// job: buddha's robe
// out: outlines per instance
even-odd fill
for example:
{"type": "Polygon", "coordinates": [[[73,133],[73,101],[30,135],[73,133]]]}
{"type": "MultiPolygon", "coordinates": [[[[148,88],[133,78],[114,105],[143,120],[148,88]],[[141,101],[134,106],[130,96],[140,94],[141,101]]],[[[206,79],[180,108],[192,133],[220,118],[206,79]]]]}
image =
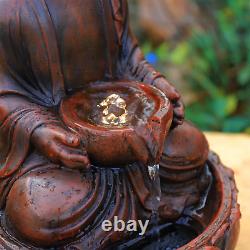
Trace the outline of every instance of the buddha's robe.
{"type": "MultiPolygon", "coordinates": [[[[125,221],[138,218],[145,219],[150,215],[151,205],[150,201],[149,178],[145,168],[141,166],[119,170],[105,170],[96,168],[86,171],[71,170],[52,163],[37,152],[31,144],[31,133],[39,126],[50,123],[60,123],[57,107],[63,97],[76,90],[83,88],[90,82],[98,80],[131,79],[152,84],[155,79],[163,76],[145,61],[138,45],[128,26],[127,0],[1,0],[0,5],[0,146],[0,201],[1,209],[5,209],[15,222],[15,226],[5,217],[6,227],[17,232],[17,235],[36,245],[49,246],[60,244],[73,237],[83,238],[86,244],[94,243],[98,245],[92,248],[102,246],[126,236],[126,232],[103,232],[99,224],[105,219],[111,219],[116,215],[125,221]],[[24,225],[24,221],[30,222],[24,225]]],[[[201,137],[201,145],[196,145],[195,139],[189,150],[190,154],[186,164],[195,163],[195,168],[188,166],[181,178],[190,180],[197,175],[207,156],[207,144],[200,134],[193,128],[194,133],[201,137]],[[191,152],[196,152],[200,149],[200,155],[193,157],[191,152]]],[[[200,186],[190,181],[188,188],[189,196],[181,196],[177,212],[178,216],[185,206],[198,202],[200,186]]],[[[178,158],[174,159],[177,166],[168,172],[169,161],[167,154],[171,155],[169,147],[165,152],[165,168],[162,173],[162,178],[179,181],[174,170],[181,172],[182,167],[178,166],[178,158]]],[[[163,202],[172,204],[173,190],[167,196],[168,184],[164,182],[166,195],[163,194],[163,202]]],[[[163,206],[167,215],[174,215],[163,206]]],[[[183,137],[183,142],[186,146],[187,138],[183,137]]]]}

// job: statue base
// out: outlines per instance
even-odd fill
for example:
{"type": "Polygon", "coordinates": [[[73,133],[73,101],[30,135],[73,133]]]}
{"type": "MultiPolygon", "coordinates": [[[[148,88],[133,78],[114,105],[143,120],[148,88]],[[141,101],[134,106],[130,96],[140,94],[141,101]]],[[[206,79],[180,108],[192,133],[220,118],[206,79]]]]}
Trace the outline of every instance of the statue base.
{"type": "MultiPolygon", "coordinates": [[[[155,227],[150,230],[142,237],[130,239],[110,247],[107,249],[138,249],[138,247],[145,250],[152,249],[157,249],[154,247],[159,247],[159,249],[177,249],[181,250],[196,249],[224,249],[229,250],[235,248],[239,232],[240,211],[237,202],[237,190],[234,179],[233,172],[229,169],[222,165],[217,155],[211,152],[208,161],[208,165],[213,177],[213,180],[208,191],[210,193],[204,195],[205,199],[201,199],[200,207],[187,208],[180,219],[174,223],[168,223],[160,225],[156,229],[155,227]],[[159,232],[160,238],[158,241],[155,232],[159,232]]],[[[2,226],[0,229],[0,243],[1,249],[6,249],[13,250],[25,248],[26,249],[37,249],[31,246],[25,245],[6,233],[2,226]]],[[[69,244],[63,248],[61,245],[60,249],[79,249],[79,239],[76,247],[74,243],[69,244]]]]}
{"type": "Polygon", "coordinates": [[[179,220],[174,223],[170,223],[159,226],[157,230],[153,228],[143,239],[142,237],[136,238],[114,247],[113,249],[140,249],[147,250],[159,248],[160,249],[196,250],[200,249],[213,250],[219,249],[224,250],[233,250],[235,247],[237,242],[240,226],[239,220],[241,216],[239,206],[237,202],[237,195],[238,191],[235,183],[233,171],[221,164],[219,157],[215,153],[210,153],[208,163],[211,172],[213,176],[213,180],[206,200],[201,201],[201,206],[193,208],[189,208],[185,210],[183,215],[179,220]],[[160,240],[157,241],[155,234],[156,231],[160,232],[160,240]]]}

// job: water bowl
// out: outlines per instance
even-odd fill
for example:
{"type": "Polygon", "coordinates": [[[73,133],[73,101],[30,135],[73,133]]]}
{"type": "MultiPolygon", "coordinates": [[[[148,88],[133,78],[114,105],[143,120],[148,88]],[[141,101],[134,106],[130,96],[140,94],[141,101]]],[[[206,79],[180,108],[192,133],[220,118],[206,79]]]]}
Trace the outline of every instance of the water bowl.
{"type": "Polygon", "coordinates": [[[145,164],[149,164],[159,159],[162,153],[164,141],[172,122],[172,108],[170,102],[161,91],[152,86],[132,81],[116,81],[114,82],[97,82],[88,84],[86,88],[66,98],[61,102],[60,109],[61,118],[67,127],[80,135],[88,153],[91,163],[103,166],[117,166],[124,165],[139,161],[145,164]]]}

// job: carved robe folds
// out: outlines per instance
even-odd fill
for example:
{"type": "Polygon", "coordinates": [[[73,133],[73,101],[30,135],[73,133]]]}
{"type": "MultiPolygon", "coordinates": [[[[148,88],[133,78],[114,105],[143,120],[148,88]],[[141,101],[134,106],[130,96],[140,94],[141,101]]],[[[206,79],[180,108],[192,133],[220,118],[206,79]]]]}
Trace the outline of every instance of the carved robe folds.
{"type": "MultiPolygon", "coordinates": [[[[58,106],[62,98],[72,92],[82,88],[91,81],[117,79],[130,79],[152,84],[155,79],[163,77],[146,62],[128,26],[127,4],[125,0],[102,1],[98,0],[2,0],[0,4],[0,148],[0,194],[1,208],[5,213],[3,223],[8,231],[36,246],[49,247],[64,244],[75,237],[84,237],[86,245],[92,243],[99,247],[118,240],[126,236],[126,232],[102,232],[100,225],[103,220],[117,216],[124,220],[149,218],[151,209],[148,200],[150,195],[149,180],[146,169],[142,166],[137,165],[117,170],[101,169],[97,167],[84,171],[69,169],[59,164],[54,164],[38,152],[31,142],[32,133],[37,127],[49,124],[61,124],[58,114],[58,106]]],[[[203,135],[189,123],[185,122],[182,126],[173,129],[167,139],[161,163],[162,197],[160,212],[162,219],[175,219],[180,216],[184,208],[198,203],[200,194],[207,186],[208,178],[204,168],[208,153],[208,145],[203,135]]]]}

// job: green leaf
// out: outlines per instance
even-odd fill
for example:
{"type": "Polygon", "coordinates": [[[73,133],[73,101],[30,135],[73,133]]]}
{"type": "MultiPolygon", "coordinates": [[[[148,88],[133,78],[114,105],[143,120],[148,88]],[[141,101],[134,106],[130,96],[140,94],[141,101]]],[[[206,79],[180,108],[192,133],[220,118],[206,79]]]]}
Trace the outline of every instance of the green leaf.
{"type": "Polygon", "coordinates": [[[150,42],[145,42],[142,46],[142,50],[145,55],[152,51],[152,46],[150,42]]]}
{"type": "Polygon", "coordinates": [[[219,125],[215,117],[209,111],[208,113],[207,107],[198,103],[196,103],[186,107],[186,110],[185,115],[186,119],[191,121],[199,127],[200,129],[209,131],[210,130],[215,130],[219,128],[219,125]]]}
{"type": "Polygon", "coordinates": [[[185,60],[186,62],[189,52],[189,47],[188,43],[184,42],[183,42],[179,44],[178,45],[172,52],[170,56],[170,59],[171,63],[178,65],[184,64],[183,63],[185,60]]]}
{"type": "Polygon", "coordinates": [[[167,42],[163,43],[157,48],[155,52],[157,56],[161,62],[165,62],[167,60],[169,53],[169,47],[167,43],[165,43],[167,42]]]}
{"type": "Polygon", "coordinates": [[[203,89],[207,91],[207,92],[211,97],[215,99],[216,98],[220,97],[222,94],[220,89],[216,87],[216,82],[212,82],[210,78],[206,77],[208,76],[206,75],[201,72],[197,71],[194,69],[191,76],[192,76],[192,78],[195,82],[198,85],[203,89]]]}
{"type": "Polygon", "coordinates": [[[246,117],[237,116],[235,117],[228,118],[227,121],[226,119],[223,125],[223,131],[226,132],[237,132],[242,131],[246,129],[250,126],[250,119],[246,117]]]}
{"type": "Polygon", "coordinates": [[[236,110],[238,105],[238,101],[236,96],[234,95],[229,95],[231,96],[227,96],[226,99],[227,104],[226,105],[226,115],[230,115],[234,113],[236,110]]]}
{"type": "Polygon", "coordinates": [[[245,131],[245,133],[250,134],[250,127],[248,127],[245,131]]]}
{"type": "Polygon", "coordinates": [[[216,118],[225,118],[227,115],[227,110],[226,112],[227,106],[227,102],[226,98],[222,97],[220,98],[219,98],[212,100],[210,106],[211,104],[211,109],[216,118]]]}
{"type": "Polygon", "coordinates": [[[243,86],[247,84],[250,84],[250,65],[246,65],[243,69],[241,69],[239,73],[237,78],[240,84],[241,85],[243,86]]]}
{"type": "Polygon", "coordinates": [[[232,95],[230,96],[222,96],[218,98],[210,100],[211,104],[210,102],[211,111],[215,116],[216,117],[220,119],[223,119],[234,113],[237,108],[237,106],[238,102],[236,97],[232,95]]]}

